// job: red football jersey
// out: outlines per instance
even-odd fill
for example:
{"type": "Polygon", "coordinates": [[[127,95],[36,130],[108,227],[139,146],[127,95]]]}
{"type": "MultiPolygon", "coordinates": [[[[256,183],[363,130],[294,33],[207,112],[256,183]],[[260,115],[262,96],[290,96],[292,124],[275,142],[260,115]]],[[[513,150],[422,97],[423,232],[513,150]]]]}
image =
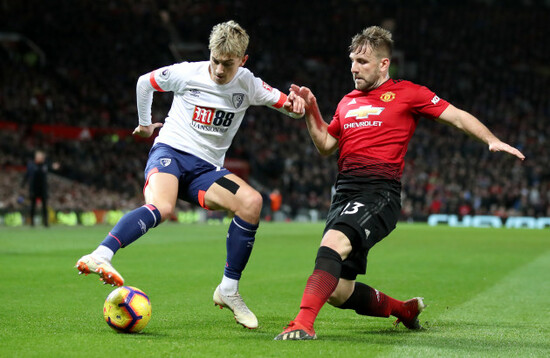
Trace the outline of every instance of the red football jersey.
{"type": "Polygon", "coordinates": [[[409,142],[415,130],[418,120],[421,116],[433,119],[439,117],[449,104],[427,88],[408,81],[390,79],[377,88],[368,92],[355,90],[346,95],[340,102],[328,129],[329,134],[338,139],[339,155],[338,165],[340,173],[359,176],[400,180],[403,171],[404,159],[409,142]]]}

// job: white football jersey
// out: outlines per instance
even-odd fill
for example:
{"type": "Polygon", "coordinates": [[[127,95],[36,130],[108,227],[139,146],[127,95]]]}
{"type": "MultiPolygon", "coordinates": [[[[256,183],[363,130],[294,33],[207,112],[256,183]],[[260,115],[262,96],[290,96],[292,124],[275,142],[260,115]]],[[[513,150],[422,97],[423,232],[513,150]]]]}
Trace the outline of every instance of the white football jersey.
{"type": "Polygon", "coordinates": [[[155,143],[164,143],[174,148],[194,155],[217,166],[223,166],[225,155],[243,119],[246,109],[252,105],[265,105],[291,115],[282,108],[287,96],[256,77],[246,68],[240,67],[235,76],[229,83],[222,85],[216,84],[211,78],[209,72],[209,60],[200,62],[184,62],[161,68],[139,77],[137,87],[137,97],[139,124],[146,126],[151,124],[151,108],[154,91],[170,91],[174,93],[173,103],[164,124],[155,140],[155,143]]]}

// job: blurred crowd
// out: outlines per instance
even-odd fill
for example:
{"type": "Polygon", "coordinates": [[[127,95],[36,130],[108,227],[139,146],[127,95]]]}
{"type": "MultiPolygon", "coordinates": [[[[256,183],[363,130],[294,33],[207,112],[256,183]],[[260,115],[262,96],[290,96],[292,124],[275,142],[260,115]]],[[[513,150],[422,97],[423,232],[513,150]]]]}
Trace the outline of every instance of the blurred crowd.
{"type": "MultiPolygon", "coordinates": [[[[500,138],[523,151],[527,158],[524,163],[499,153],[489,153],[485,146],[451,128],[422,118],[409,146],[403,178],[403,220],[422,220],[432,213],[472,214],[550,216],[550,127],[546,124],[550,115],[550,43],[550,28],[545,24],[550,16],[550,5],[544,1],[351,1],[301,2],[282,0],[267,8],[263,2],[238,0],[229,1],[123,0],[105,2],[58,0],[56,6],[44,1],[0,2],[0,34],[18,33],[28,41],[0,40],[0,166],[4,174],[0,179],[0,210],[20,210],[25,207],[24,191],[20,186],[24,167],[35,149],[44,149],[61,166],[50,179],[50,205],[57,209],[131,209],[142,202],[143,169],[151,143],[110,135],[64,140],[36,131],[37,124],[133,130],[136,125],[135,82],[140,75],[159,67],[184,60],[206,60],[208,35],[213,24],[230,19],[238,21],[251,35],[247,67],[269,84],[286,92],[292,82],[310,87],[316,95],[328,123],[341,97],[353,89],[347,52],[351,37],[368,25],[381,25],[392,30],[396,44],[392,77],[407,79],[427,86],[443,98],[477,116],[500,138]]],[[[292,119],[266,108],[250,108],[226,158],[245,160],[250,166],[249,181],[266,195],[277,189],[282,195],[282,208],[290,218],[314,208],[323,215],[330,205],[331,187],[337,174],[336,157],[323,158],[316,152],[303,121],[292,119]]],[[[154,94],[153,121],[162,121],[171,103],[171,94],[154,94]]]]}

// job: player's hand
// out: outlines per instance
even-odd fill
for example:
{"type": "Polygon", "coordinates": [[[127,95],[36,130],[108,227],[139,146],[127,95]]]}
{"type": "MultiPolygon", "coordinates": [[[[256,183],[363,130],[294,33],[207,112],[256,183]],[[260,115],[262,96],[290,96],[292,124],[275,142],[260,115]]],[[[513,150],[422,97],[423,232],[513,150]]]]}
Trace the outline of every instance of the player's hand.
{"type": "Polygon", "coordinates": [[[162,127],[164,125],[161,123],[152,123],[151,125],[147,126],[138,125],[134,130],[131,135],[137,135],[144,138],[148,138],[149,137],[154,133],[155,129],[162,127]]]}
{"type": "Polygon", "coordinates": [[[301,97],[305,102],[305,110],[307,110],[311,107],[315,105],[316,105],[316,99],[315,97],[309,88],[305,87],[304,86],[300,87],[294,84],[292,84],[290,88],[290,94],[289,96],[294,94],[295,95],[301,97]]]}
{"type": "Polygon", "coordinates": [[[524,161],[525,157],[522,152],[521,152],[517,149],[501,141],[496,141],[498,142],[489,143],[489,150],[492,152],[498,152],[503,151],[515,156],[520,159],[524,161]]]}
{"type": "Polygon", "coordinates": [[[292,92],[290,92],[290,93],[287,97],[287,101],[283,104],[283,108],[287,111],[291,113],[298,115],[300,119],[305,113],[305,103],[304,99],[292,92]]]}

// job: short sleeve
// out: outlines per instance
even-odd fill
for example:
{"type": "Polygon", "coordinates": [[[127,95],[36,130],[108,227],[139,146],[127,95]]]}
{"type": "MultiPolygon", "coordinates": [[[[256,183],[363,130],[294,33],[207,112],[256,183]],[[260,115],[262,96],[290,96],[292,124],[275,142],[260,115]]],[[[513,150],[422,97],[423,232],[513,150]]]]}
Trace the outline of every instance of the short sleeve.
{"type": "Polygon", "coordinates": [[[339,111],[338,108],[327,128],[328,133],[333,137],[338,139],[340,136],[341,132],[341,128],[339,116],[339,111]]]}
{"type": "Polygon", "coordinates": [[[415,90],[415,94],[412,101],[411,106],[411,110],[413,114],[421,115],[427,117],[432,118],[438,118],[441,114],[449,105],[447,101],[439,97],[433,92],[424,86],[418,86],[415,90]]]}

